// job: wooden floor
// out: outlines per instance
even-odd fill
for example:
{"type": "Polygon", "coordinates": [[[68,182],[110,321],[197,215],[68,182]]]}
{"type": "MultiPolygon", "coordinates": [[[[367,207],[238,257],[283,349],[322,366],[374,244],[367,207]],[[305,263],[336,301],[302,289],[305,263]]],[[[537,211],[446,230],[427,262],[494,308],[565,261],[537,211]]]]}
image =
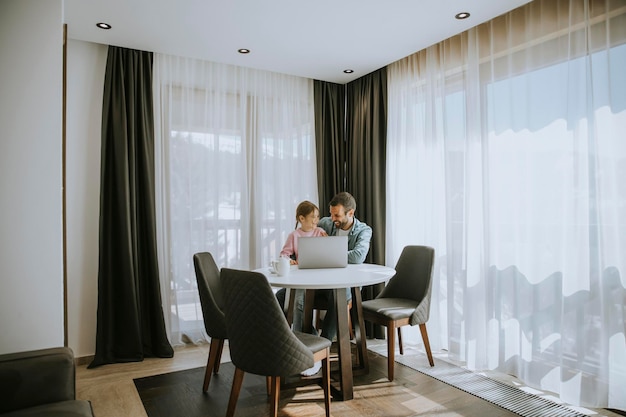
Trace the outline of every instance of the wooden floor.
{"type": "MultiPolygon", "coordinates": [[[[350,401],[333,401],[331,405],[332,415],[345,417],[358,416],[426,416],[449,417],[467,416],[494,417],[512,417],[517,415],[450,386],[409,368],[396,364],[396,378],[392,384],[386,378],[386,368],[383,361],[374,361],[377,365],[373,366],[368,376],[360,378],[359,384],[355,379],[354,399],[350,401]]],[[[96,417],[147,417],[140,398],[135,388],[133,379],[148,376],[205,366],[208,353],[208,345],[176,348],[174,357],[170,359],[147,359],[142,362],[106,365],[95,369],[86,369],[85,365],[77,366],[77,398],[91,400],[96,417]]],[[[320,396],[319,388],[301,387],[290,401],[281,401],[279,416],[317,416],[324,415],[322,401],[310,401],[320,396]]],[[[609,412],[598,413],[594,410],[595,416],[618,416],[609,412]]],[[[221,360],[229,361],[227,348],[221,360]]],[[[240,410],[235,416],[245,416],[244,412],[240,410]]]]}

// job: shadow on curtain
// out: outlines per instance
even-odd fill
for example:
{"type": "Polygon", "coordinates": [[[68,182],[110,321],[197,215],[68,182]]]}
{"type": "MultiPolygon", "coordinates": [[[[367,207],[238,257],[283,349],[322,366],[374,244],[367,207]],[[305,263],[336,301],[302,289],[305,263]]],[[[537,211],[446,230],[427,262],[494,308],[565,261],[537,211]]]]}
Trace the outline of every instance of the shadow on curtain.
{"type": "Polygon", "coordinates": [[[152,53],[109,46],[103,100],[101,185],[97,328],[95,357],[89,368],[111,363],[141,361],[145,357],[173,357],[173,350],[167,338],[162,308],[157,261],[154,189],[154,132],[152,94],[152,53]]]}

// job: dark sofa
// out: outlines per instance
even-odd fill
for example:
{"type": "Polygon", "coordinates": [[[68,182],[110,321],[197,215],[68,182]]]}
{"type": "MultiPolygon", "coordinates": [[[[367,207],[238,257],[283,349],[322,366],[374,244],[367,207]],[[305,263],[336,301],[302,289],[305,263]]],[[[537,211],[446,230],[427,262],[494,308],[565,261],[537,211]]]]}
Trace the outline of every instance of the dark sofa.
{"type": "Polygon", "coordinates": [[[75,400],[75,364],[72,349],[61,347],[40,350],[0,355],[0,417],[34,417],[38,416],[57,417],[94,417],[90,401],[75,400]]]}

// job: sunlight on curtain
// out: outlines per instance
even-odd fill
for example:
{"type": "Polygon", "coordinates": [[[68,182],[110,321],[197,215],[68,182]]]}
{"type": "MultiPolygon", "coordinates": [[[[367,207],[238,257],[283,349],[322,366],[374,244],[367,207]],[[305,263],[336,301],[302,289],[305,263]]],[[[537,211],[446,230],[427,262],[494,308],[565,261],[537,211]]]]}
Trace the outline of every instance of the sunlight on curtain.
{"type": "MultiPolygon", "coordinates": [[[[451,358],[464,362],[471,369],[489,369],[515,375],[529,385],[557,393],[570,404],[626,409],[626,346],[626,139],[626,4],[622,1],[537,1],[395,63],[389,66],[388,178],[387,259],[396,261],[404,244],[426,244],[435,247],[437,257],[429,331],[434,349],[447,349],[451,358]]],[[[417,332],[405,336],[420,342],[417,332]]]]}
{"type": "Polygon", "coordinates": [[[308,79],[189,59],[155,54],[154,84],[157,151],[157,212],[159,231],[159,252],[165,310],[169,312],[168,333],[173,344],[206,340],[192,259],[194,253],[205,251],[212,253],[219,267],[244,268],[260,268],[278,256],[287,235],[294,228],[296,205],[305,198],[317,203],[317,187],[314,139],[313,82],[308,79]]]}

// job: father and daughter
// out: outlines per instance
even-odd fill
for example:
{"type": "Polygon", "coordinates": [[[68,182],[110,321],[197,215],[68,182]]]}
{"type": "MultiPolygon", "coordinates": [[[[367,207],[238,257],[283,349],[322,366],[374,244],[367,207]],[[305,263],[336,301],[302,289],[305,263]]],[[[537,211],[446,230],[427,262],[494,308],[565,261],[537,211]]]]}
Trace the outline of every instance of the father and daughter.
{"type": "MultiPolygon", "coordinates": [[[[309,201],[303,201],[296,207],[296,229],[289,234],[279,256],[289,257],[292,265],[297,265],[298,249],[298,237],[330,236],[348,236],[348,263],[363,263],[369,250],[372,233],[371,227],[357,219],[354,215],[356,208],[356,202],[353,196],[345,191],[334,196],[330,203],[330,216],[320,219],[318,206],[309,201]]],[[[328,308],[322,324],[322,336],[332,341],[335,337],[337,332],[337,318],[333,290],[316,290],[316,298],[325,297],[328,308]]],[[[293,331],[302,331],[304,312],[304,290],[296,290],[294,304],[293,331]]],[[[303,371],[303,375],[313,375],[319,371],[322,363],[316,363],[313,368],[303,371]]],[[[278,299],[284,309],[285,290],[281,289],[277,294],[278,299]]],[[[351,292],[349,288],[347,292],[347,302],[351,297],[351,292]]]]}

